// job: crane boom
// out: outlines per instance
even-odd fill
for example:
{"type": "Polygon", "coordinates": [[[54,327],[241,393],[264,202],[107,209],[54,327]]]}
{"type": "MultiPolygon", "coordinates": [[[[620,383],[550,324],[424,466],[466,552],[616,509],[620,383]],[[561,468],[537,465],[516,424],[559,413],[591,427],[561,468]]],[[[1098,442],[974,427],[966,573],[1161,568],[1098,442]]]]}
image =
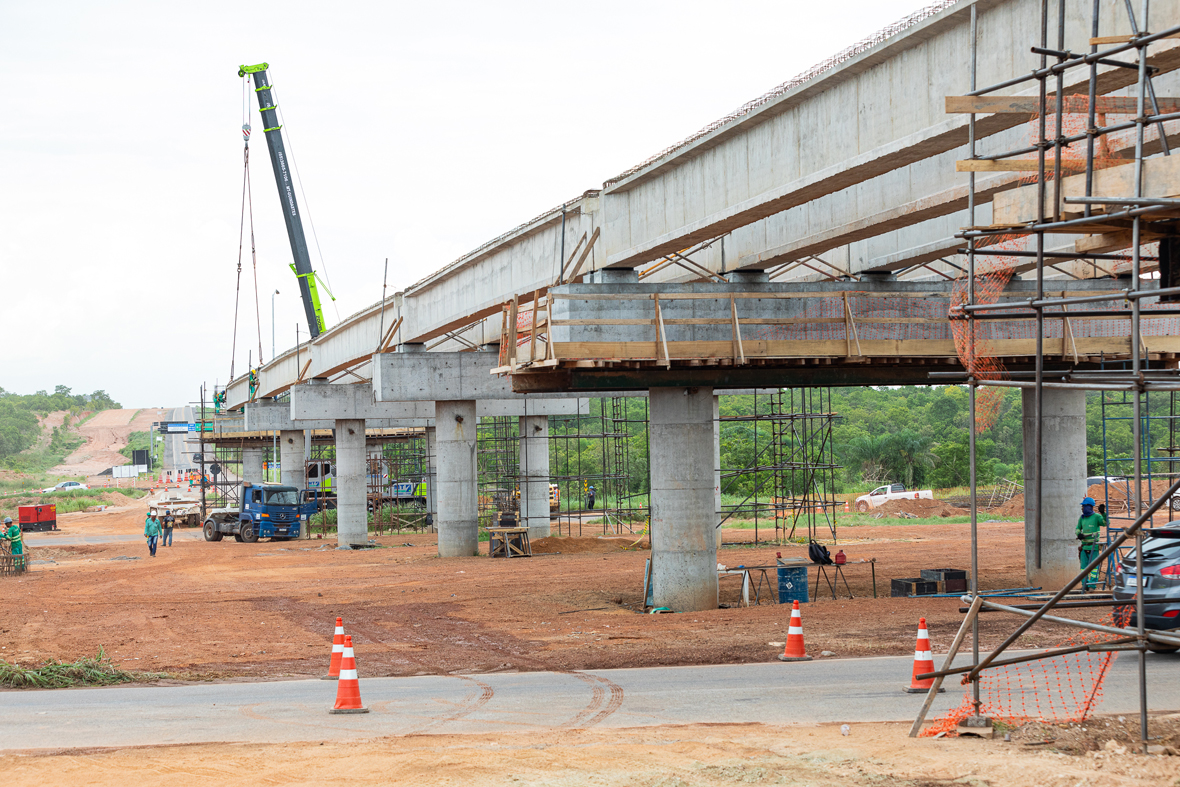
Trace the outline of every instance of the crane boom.
{"type": "Polygon", "coordinates": [[[241,65],[238,76],[252,75],[269,151],[294,261],[291,267],[297,278],[311,337],[315,339],[326,329],[308,249],[287,155],[281,133],[276,108],[267,74],[268,62],[255,65],[241,65]]]}

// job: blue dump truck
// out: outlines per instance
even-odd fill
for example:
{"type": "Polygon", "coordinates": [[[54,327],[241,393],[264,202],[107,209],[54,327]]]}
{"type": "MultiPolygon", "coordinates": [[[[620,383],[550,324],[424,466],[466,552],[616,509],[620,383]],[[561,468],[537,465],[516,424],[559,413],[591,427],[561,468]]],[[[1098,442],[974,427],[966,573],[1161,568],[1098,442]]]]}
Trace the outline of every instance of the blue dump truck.
{"type": "Polygon", "coordinates": [[[303,524],[315,509],[315,504],[307,502],[307,493],[295,487],[278,484],[254,484],[247,482],[243,484],[240,507],[215,509],[208,514],[203,526],[204,540],[214,542],[222,540],[223,536],[232,535],[237,542],[255,543],[259,538],[286,539],[299,538],[303,524]]]}

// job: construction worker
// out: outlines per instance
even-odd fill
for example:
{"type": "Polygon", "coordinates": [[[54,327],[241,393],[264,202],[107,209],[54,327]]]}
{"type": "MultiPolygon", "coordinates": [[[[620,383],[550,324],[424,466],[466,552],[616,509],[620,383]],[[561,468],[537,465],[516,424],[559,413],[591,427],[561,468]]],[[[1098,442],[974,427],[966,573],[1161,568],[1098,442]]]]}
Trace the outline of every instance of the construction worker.
{"type": "Polygon", "coordinates": [[[161,545],[171,547],[172,545],[174,523],[175,519],[170,510],[166,510],[162,522],[162,532],[161,545]]]}
{"type": "MultiPolygon", "coordinates": [[[[1086,496],[1081,502],[1082,513],[1078,520],[1075,531],[1077,539],[1081,542],[1079,546],[1079,556],[1080,568],[1085,568],[1099,555],[1099,540],[1102,528],[1109,525],[1104,504],[1097,505],[1097,511],[1095,511],[1095,499],[1086,496]]],[[[1083,581],[1083,591],[1089,591],[1098,584],[1099,566],[1095,568],[1083,581]]]]}
{"type": "Polygon", "coordinates": [[[593,510],[595,505],[595,496],[596,492],[595,487],[592,483],[588,488],[587,497],[587,510],[593,510]]]}
{"type": "Polygon", "coordinates": [[[145,524],[144,534],[148,545],[150,556],[156,556],[158,541],[161,531],[161,525],[159,520],[154,513],[150,512],[145,524]]]}
{"type": "Polygon", "coordinates": [[[10,517],[5,517],[4,522],[3,535],[0,535],[0,539],[6,540],[10,542],[10,551],[13,556],[23,555],[23,544],[21,530],[19,524],[15,524],[10,517]]]}

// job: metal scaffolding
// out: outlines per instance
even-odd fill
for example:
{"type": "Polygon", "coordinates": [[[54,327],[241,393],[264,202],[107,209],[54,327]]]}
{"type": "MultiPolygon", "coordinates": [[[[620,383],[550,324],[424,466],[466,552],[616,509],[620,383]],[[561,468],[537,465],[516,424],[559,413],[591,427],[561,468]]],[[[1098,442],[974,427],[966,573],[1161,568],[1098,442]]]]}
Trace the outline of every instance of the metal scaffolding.
{"type": "Polygon", "coordinates": [[[760,543],[760,531],[764,520],[774,523],[774,544],[795,538],[801,524],[805,529],[807,542],[829,538],[836,544],[836,511],[839,504],[835,496],[836,472],[841,467],[835,464],[832,429],[838,416],[832,412],[830,388],[781,389],[768,392],[755,391],[751,396],[753,413],[719,417],[722,441],[735,430],[748,432],[752,448],[751,460],[742,467],[720,469],[722,496],[737,496],[738,490],[749,489],[737,503],[722,503],[718,528],[731,521],[752,521],[754,525],[754,543],[760,543]]]}
{"type": "MultiPolygon", "coordinates": [[[[1024,457],[1035,478],[1031,509],[1035,564],[1041,566],[1043,395],[1047,388],[1121,393],[1132,435],[1129,463],[1130,501],[1124,520],[1095,560],[1041,606],[1026,610],[993,602],[979,595],[979,563],[976,428],[969,429],[971,517],[970,619],[973,661],[969,668],[939,671],[927,707],[943,676],[963,672],[972,686],[974,718],[965,719],[966,726],[980,726],[980,673],[1021,660],[997,659],[1040,619],[1102,633],[1108,641],[1042,653],[1033,658],[1049,658],[1066,652],[1132,650],[1138,655],[1141,738],[1145,748],[1148,740],[1146,656],[1147,648],[1180,646],[1180,637],[1145,627],[1143,590],[1134,597],[1134,625],[1103,626],[1047,613],[1073,606],[1061,601],[1091,573],[1133,542],[1137,577],[1143,577],[1143,544],[1154,514],[1180,489],[1180,480],[1173,480],[1150,505],[1143,500],[1143,480],[1150,477],[1150,429],[1145,429],[1147,400],[1151,393],[1180,391],[1178,371],[1149,356],[1141,332],[1142,317],[1177,313],[1163,304],[1180,296],[1171,262],[1178,248],[1170,225],[1180,200],[1143,193],[1148,128],[1157,128],[1152,147],[1170,156],[1165,121],[1180,118],[1180,113],[1160,113],[1148,60],[1152,44],[1180,33],[1180,24],[1149,32],[1150,0],[1141,0],[1138,12],[1125,0],[1130,35],[1102,36],[1100,2],[1093,0],[1088,51],[1082,55],[1066,49],[1067,3],[1084,19],[1084,4],[1075,0],[1041,1],[1040,41],[1032,49],[1040,63],[1031,73],[977,89],[979,43],[977,5],[971,6],[969,99],[1036,84],[1033,144],[980,157],[976,133],[976,112],[986,113],[981,100],[970,109],[968,132],[970,158],[968,204],[970,227],[958,236],[966,240],[966,298],[950,315],[963,328],[971,351],[966,358],[971,424],[977,425],[980,386],[1029,388],[1035,392],[1033,455],[1024,457]],[[1129,276],[1115,292],[1081,296],[1045,296],[1045,274],[1064,261],[1108,259],[1106,254],[1046,252],[1046,236],[1054,233],[1110,235],[1128,231],[1129,276]],[[1065,333],[1060,341],[1062,363],[1046,368],[1046,320],[1065,326],[1082,305],[1089,317],[1127,318],[1130,354],[1118,368],[1082,368],[1075,349],[1073,365],[1065,363],[1065,333]],[[1029,171],[1036,188],[1036,220],[1016,224],[977,226],[976,171],[1004,171],[1006,163],[1011,171],[1029,171]],[[997,320],[1035,320],[1035,373],[1032,380],[1005,379],[974,352],[976,338],[987,334],[997,320]],[[1036,298],[1025,301],[1002,301],[998,289],[990,299],[980,288],[987,287],[987,273],[976,264],[1006,251],[983,248],[1017,237],[1034,243],[1036,298]],[[1112,122],[1098,105],[1110,86],[1100,87],[1100,75],[1123,69],[1135,71],[1133,109],[1109,113],[1134,115],[1124,122],[1112,122]],[[1024,616],[1023,622],[990,653],[980,654],[978,613],[982,608],[1024,616]],[[1115,164],[1131,168],[1130,194],[1095,194],[1096,172],[1115,164]],[[1126,131],[1134,132],[1134,160],[1099,161],[1109,135],[1126,131]],[[1071,168],[1085,176],[1082,196],[1069,196],[1063,186],[1064,162],[1081,148],[1083,160],[1071,168]],[[1066,74],[1088,71],[1088,94],[1080,110],[1074,101],[1067,107],[1066,74]],[[1160,283],[1144,277],[1145,239],[1160,238],[1160,283]],[[1063,114],[1085,114],[1085,128],[1073,134],[1063,127],[1063,114]],[[1010,162],[1033,154],[1027,166],[1010,162]]],[[[1109,600],[1098,603],[1126,610],[1128,603],[1109,600]]],[[[917,733],[925,708],[910,733],[917,733]]]]}

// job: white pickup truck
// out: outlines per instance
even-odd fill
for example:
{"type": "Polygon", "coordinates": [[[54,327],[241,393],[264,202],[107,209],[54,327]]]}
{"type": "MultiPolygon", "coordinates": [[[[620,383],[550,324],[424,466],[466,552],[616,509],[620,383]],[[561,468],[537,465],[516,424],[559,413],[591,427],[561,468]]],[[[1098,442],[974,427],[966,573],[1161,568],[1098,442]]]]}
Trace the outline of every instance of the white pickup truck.
{"type": "Polygon", "coordinates": [[[883,485],[857,498],[854,506],[858,512],[864,513],[888,501],[907,499],[933,499],[932,490],[915,490],[907,491],[902,484],[883,485]]]}

